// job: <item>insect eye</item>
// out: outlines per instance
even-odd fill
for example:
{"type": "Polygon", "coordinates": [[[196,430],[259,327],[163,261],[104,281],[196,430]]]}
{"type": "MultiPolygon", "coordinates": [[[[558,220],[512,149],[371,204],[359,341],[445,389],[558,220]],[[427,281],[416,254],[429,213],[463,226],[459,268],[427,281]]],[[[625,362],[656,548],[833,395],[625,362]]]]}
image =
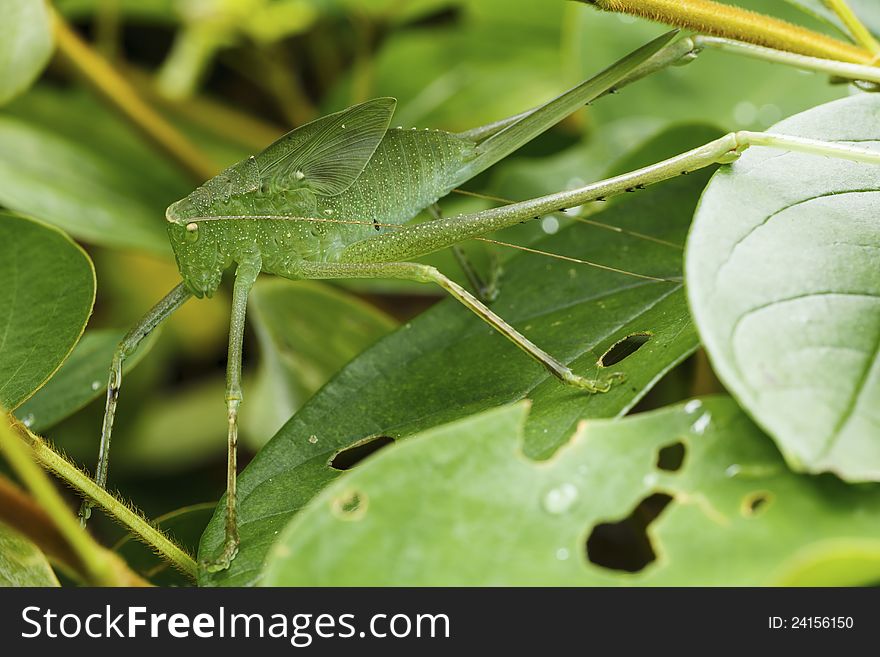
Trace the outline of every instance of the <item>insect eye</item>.
{"type": "Polygon", "coordinates": [[[267,181],[263,181],[260,185],[260,192],[263,194],[268,194],[270,190],[270,186],[268,182],[267,181]]]}
{"type": "Polygon", "coordinates": [[[194,243],[198,241],[199,237],[199,227],[197,223],[193,222],[186,225],[186,230],[184,238],[187,243],[194,243]]]}

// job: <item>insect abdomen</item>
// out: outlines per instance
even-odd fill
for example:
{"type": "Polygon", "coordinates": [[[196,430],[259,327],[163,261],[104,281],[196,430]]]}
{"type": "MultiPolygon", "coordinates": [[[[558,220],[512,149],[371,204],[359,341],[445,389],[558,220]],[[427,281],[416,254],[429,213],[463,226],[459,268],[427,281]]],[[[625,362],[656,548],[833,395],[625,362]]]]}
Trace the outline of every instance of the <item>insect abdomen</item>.
{"type": "MultiPolygon", "coordinates": [[[[340,247],[373,235],[386,224],[402,224],[416,216],[419,212],[447,194],[457,183],[457,175],[462,165],[473,157],[474,144],[443,131],[391,129],[386,134],[364,171],[349,189],[335,197],[319,197],[317,206],[318,216],[330,220],[324,225],[337,234],[340,247]],[[363,222],[352,224],[334,224],[332,220],[363,222]]],[[[335,253],[326,253],[325,259],[332,260],[335,253]]]]}

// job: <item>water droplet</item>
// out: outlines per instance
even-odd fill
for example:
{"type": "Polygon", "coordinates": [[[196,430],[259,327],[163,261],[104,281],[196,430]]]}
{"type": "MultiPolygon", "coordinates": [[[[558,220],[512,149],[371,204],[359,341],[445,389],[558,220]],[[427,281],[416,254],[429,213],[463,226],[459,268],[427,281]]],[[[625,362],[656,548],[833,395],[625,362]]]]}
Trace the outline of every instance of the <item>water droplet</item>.
{"type": "Polygon", "coordinates": [[[186,225],[186,231],[184,239],[188,243],[194,243],[198,241],[199,237],[199,227],[197,223],[193,222],[186,225]]]}
{"type": "Polygon", "coordinates": [[[341,128],[345,129],[346,127],[346,125],[345,124],[341,124],[341,128]]]}
{"type": "Polygon", "coordinates": [[[688,402],[684,407],[684,411],[688,414],[693,414],[699,411],[702,407],[702,403],[699,399],[695,399],[688,402]]]}
{"type": "Polygon", "coordinates": [[[318,441],[318,439],[316,435],[312,435],[308,438],[308,442],[312,444],[316,444],[318,441]]]}
{"type": "Polygon", "coordinates": [[[550,490],[544,495],[543,502],[543,506],[546,511],[552,514],[557,515],[564,513],[569,510],[576,500],[578,496],[578,490],[572,483],[565,483],[550,490]]]}
{"type": "Polygon", "coordinates": [[[569,558],[570,554],[569,550],[565,548],[559,548],[556,552],[556,558],[561,561],[567,560],[569,558]]]}
{"type": "Polygon", "coordinates": [[[705,431],[708,427],[711,421],[711,413],[707,412],[701,415],[691,426],[691,431],[697,435],[703,435],[705,431]]]}
{"type": "Polygon", "coordinates": [[[306,177],[305,176],[304,172],[300,170],[296,170],[294,174],[294,177],[298,180],[302,180],[306,177]]]}
{"type": "Polygon", "coordinates": [[[725,476],[732,478],[738,475],[741,470],[741,466],[738,464],[732,464],[725,469],[725,476]]]}
{"type": "Polygon", "coordinates": [[[97,380],[96,380],[91,383],[91,388],[93,391],[97,391],[101,386],[101,382],[97,380]]]}
{"type": "Polygon", "coordinates": [[[30,427],[35,423],[35,419],[34,414],[30,413],[22,418],[22,422],[25,427],[30,427]]]}

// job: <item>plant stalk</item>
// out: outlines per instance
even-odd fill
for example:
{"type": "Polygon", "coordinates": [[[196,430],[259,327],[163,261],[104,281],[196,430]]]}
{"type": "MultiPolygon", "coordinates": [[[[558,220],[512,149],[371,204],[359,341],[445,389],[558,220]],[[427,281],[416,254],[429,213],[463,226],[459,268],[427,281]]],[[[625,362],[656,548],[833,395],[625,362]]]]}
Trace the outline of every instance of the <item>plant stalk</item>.
{"type": "MultiPolygon", "coordinates": [[[[99,486],[87,475],[54,450],[42,439],[17,423],[13,427],[21,440],[30,445],[36,459],[43,467],[53,472],[84,496],[92,500],[118,522],[148,545],[180,571],[195,580],[199,569],[193,558],[149,522],[107,491],[99,486]]],[[[79,522],[75,520],[77,528],[81,529],[79,522]]]]}
{"type": "Polygon", "coordinates": [[[89,583],[99,586],[147,586],[150,584],[136,574],[115,554],[97,543],[81,526],[47,476],[34,460],[34,455],[10,427],[11,416],[4,413],[0,419],[0,444],[7,459],[20,478],[24,481],[69,547],[80,567],[81,571],[89,583]]]}
{"type": "Polygon", "coordinates": [[[629,14],[697,32],[809,56],[858,64],[874,64],[874,55],[868,50],[779,19],[748,10],[708,0],[581,0],[602,10],[629,14]]]}
{"type": "Polygon", "coordinates": [[[824,0],[825,4],[837,14],[848,30],[855,41],[861,45],[875,56],[875,61],[880,54],[880,44],[858,17],[846,1],[847,0],[824,0]]]}

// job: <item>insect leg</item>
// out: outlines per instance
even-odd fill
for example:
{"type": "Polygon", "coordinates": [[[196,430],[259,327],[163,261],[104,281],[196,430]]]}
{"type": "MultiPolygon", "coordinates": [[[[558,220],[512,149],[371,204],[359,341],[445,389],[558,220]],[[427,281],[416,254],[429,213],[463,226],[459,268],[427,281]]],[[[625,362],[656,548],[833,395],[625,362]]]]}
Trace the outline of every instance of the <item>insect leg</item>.
{"type": "Polygon", "coordinates": [[[471,214],[405,226],[351,244],[340,254],[343,262],[397,262],[414,258],[530,219],[644,187],[719,163],[732,163],[750,146],[762,146],[871,164],[880,164],[880,152],[847,144],[827,142],[772,133],[741,131],[726,135],[694,149],[655,164],[578,188],[490,209],[471,214]]]}
{"type": "Polygon", "coordinates": [[[444,275],[435,268],[424,264],[404,262],[390,263],[321,263],[303,262],[298,265],[297,273],[304,278],[318,279],[351,278],[392,278],[410,280],[418,282],[432,282],[438,284],[464,305],[546,368],[550,373],[565,384],[580,388],[592,393],[608,391],[615,379],[619,379],[620,375],[613,374],[604,379],[598,380],[588,379],[573,373],[569,368],[529,340],[465,289],[444,275]]]}
{"type": "MultiPolygon", "coordinates": [[[[122,383],[122,368],[125,360],[135,351],[142,341],[160,324],[182,305],[192,295],[181,282],[150,310],[124,337],[115,350],[111,361],[98,461],[95,478],[97,484],[105,489],[108,474],[110,442],[120,388],[122,383]]],[[[90,516],[94,504],[87,499],[81,506],[79,514],[83,526],[90,516]]]]}
{"type": "Polygon", "coordinates": [[[226,513],[225,522],[225,538],[219,556],[206,564],[206,568],[213,572],[226,569],[234,558],[238,551],[239,537],[237,522],[237,451],[238,429],[237,422],[238,410],[242,400],[241,377],[242,349],[247,301],[249,293],[261,269],[261,264],[257,256],[253,260],[241,261],[236,270],[230,324],[225,398],[227,410],[227,427],[228,431],[226,513]]]}
{"type": "MultiPolygon", "coordinates": [[[[499,291],[497,286],[500,267],[496,257],[492,256],[490,266],[492,267],[488,281],[484,280],[463,249],[457,245],[452,245],[452,252],[459,266],[466,276],[471,286],[476,292],[479,299],[484,303],[490,303],[495,300],[499,291]]],[[[434,220],[442,220],[442,212],[438,204],[435,203],[428,207],[429,212],[434,220]]]]}

